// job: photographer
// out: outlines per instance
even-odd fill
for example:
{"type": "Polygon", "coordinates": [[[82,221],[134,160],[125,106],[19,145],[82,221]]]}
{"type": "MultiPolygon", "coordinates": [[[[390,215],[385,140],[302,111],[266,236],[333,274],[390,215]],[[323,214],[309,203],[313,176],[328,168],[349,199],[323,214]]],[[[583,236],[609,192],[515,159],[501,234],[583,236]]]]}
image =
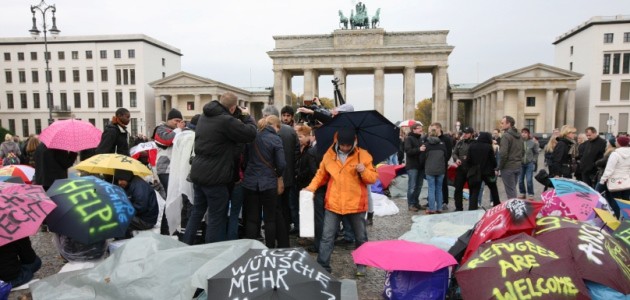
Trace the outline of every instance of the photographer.
{"type": "Polygon", "coordinates": [[[304,106],[297,108],[297,114],[299,114],[298,121],[300,122],[307,123],[311,128],[320,124],[318,123],[324,124],[332,120],[332,119],[335,114],[334,111],[332,114],[322,106],[321,102],[317,96],[311,101],[304,100],[304,106]]]}

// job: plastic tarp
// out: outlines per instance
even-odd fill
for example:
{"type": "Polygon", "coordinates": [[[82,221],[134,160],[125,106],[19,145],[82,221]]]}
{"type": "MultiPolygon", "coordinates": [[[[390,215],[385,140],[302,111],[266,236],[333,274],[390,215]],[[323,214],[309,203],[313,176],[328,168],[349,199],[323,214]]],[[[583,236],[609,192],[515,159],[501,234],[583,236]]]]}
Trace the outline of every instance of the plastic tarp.
{"type": "Polygon", "coordinates": [[[481,218],[485,212],[484,210],[476,210],[472,211],[467,211],[428,215],[419,215],[412,218],[413,222],[410,230],[402,235],[399,239],[428,244],[430,244],[447,251],[452,247],[460,236],[475,225],[481,218]]]}
{"type": "Polygon", "coordinates": [[[395,202],[394,202],[384,195],[376,193],[372,193],[372,198],[374,211],[374,215],[379,216],[395,215],[395,214],[399,213],[399,209],[395,202]]]}

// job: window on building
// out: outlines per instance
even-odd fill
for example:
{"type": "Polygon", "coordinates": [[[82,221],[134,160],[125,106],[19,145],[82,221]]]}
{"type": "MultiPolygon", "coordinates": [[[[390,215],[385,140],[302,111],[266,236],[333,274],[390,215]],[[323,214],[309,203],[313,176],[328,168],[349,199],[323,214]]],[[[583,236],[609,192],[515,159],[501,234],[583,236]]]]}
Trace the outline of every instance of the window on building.
{"type": "Polygon", "coordinates": [[[166,60],[167,59],[163,58],[161,59],[162,63],[162,66],[165,66],[166,60]]]}
{"type": "Polygon", "coordinates": [[[105,128],[109,123],[109,119],[107,118],[103,118],[102,120],[103,124],[103,128],[105,128]]]}
{"type": "Polygon", "coordinates": [[[88,99],[88,108],[95,108],[95,101],[94,92],[91,92],[91,91],[87,93],[88,99]]]}
{"type": "Polygon", "coordinates": [[[138,122],[137,118],[132,118],[130,119],[131,129],[131,133],[132,135],[136,135],[138,132],[138,122]]]}
{"type": "Polygon", "coordinates": [[[135,69],[131,69],[129,70],[130,76],[130,83],[131,85],[135,85],[135,69]]]}
{"type": "Polygon", "coordinates": [[[15,121],[14,119],[10,119],[8,120],[9,124],[9,131],[13,133],[17,132],[16,131],[15,125],[15,121]]]}
{"type": "Polygon", "coordinates": [[[613,55],[613,64],[612,73],[615,74],[619,74],[620,68],[621,53],[616,53],[614,54],[613,55]]]}
{"type": "Polygon", "coordinates": [[[81,108],[81,96],[80,92],[74,92],[74,107],[77,108],[81,108]]]}
{"type": "Polygon", "coordinates": [[[608,127],[607,122],[609,119],[609,114],[607,113],[600,113],[599,116],[599,126],[598,131],[601,133],[607,133],[608,131],[608,127]]]}
{"type": "Polygon", "coordinates": [[[162,72],[162,78],[165,78],[165,72],[162,72]]]}
{"type": "Polygon", "coordinates": [[[623,74],[627,74],[630,73],[630,53],[624,53],[623,56],[622,72],[623,74]]]}
{"type": "Polygon", "coordinates": [[[40,94],[38,92],[34,92],[33,95],[33,108],[35,109],[39,109],[40,107],[40,94]]]}
{"type": "Polygon", "coordinates": [[[85,53],[86,59],[92,59],[93,57],[92,51],[90,50],[86,50],[85,53]]]}
{"type": "Polygon", "coordinates": [[[600,97],[601,101],[609,101],[610,99],[610,82],[602,82],[601,85],[601,93],[600,97]]]}
{"type": "Polygon", "coordinates": [[[194,101],[188,101],[187,104],[187,110],[190,111],[194,110],[195,109],[194,105],[194,101]]]}
{"type": "Polygon", "coordinates": [[[54,103],[53,94],[51,93],[46,93],[47,102],[47,106],[46,106],[49,110],[50,108],[50,107],[54,105],[54,103]]]}
{"type": "Polygon", "coordinates": [[[80,80],[80,74],[79,70],[73,70],[73,81],[75,82],[79,82],[80,80]]]}
{"type": "Polygon", "coordinates": [[[135,58],[135,49],[128,49],[128,58],[135,58]]]}
{"type": "Polygon", "coordinates": [[[116,99],[116,107],[123,107],[123,95],[122,91],[116,91],[116,95],[115,93],[116,99]]]}
{"type": "Polygon", "coordinates": [[[30,56],[31,60],[37,60],[37,52],[30,52],[30,56]]]}
{"type": "Polygon", "coordinates": [[[630,41],[630,32],[625,32],[624,35],[624,43],[629,43],[630,41]]]}
{"type": "Polygon", "coordinates": [[[66,82],[66,74],[65,70],[59,70],[59,81],[62,82],[66,82]]]}
{"type": "Polygon", "coordinates": [[[73,61],[74,60],[79,59],[78,51],[73,51],[71,53],[73,61]]]}
{"type": "Polygon", "coordinates": [[[46,76],[47,83],[48,82],[52,82],[52,70],[49,70],[45,72],[46,76]]]}
{"type": "Polygon", "coordinates": [[[573,69],[573,62],[570,62],[569,66],[569,70],[572,71],[573,69]]]}
{"type": "Polygon", "coordinates": [[[12,72],[9,70],[5,70],[5,73],[6,83],[12,83],[12,72]]]}
{"type": "Polygon", "coordinates": [[[32,82],[34,83],[38,83],[39,81],[38,70],[32,70],[32,82]]]}
{"type": "Polygon", "coordinates": [[[18,75],[20,84],[21,83],[26,83],[26,74],[24,70],[18,70],[18,75]]]}
{"type": "Polygon", "coordinates": [[[21,92],[20,94],[20,98],[21,108],[23,109],[27,109],[28,107],[27,100],[27,96],[26,92],[21,92]]]}
{"type": "Polygon", "coordinates": [[[35,132],[36,134],[40,134],[42,129],[41,123],[41,119],[36,119],[34,120],[35,126],[35,132]]]}
{"type": "Polygon", "coordinates": [[[30,135],[29,128],[29,124],[28,119],[22,119],[22,136],[24,137],[28,137],[30,135]]]}
{"type": "Polygon", "coordinates": [[[610,72],[610,64],[611,54],[604,54],[603,67],[603,74],[609,74],[610,72]]]}
{"type": "Polygon", "coordinates": [[[107,51],[105,50],[100,50],[100,58],[102,59],[106,59],[107,57],[107,51]]]}
{"type": "Polygon", "coordinates": [[[114,50],[114,58],[121,58],[121,50],[114,50]]]}
{"type": "Polygon", "coordinates": [[[101,69],[101,81],[103,82],[107,82],[108,80],[108,70],[106,68],[102,68],[104,69],[101,69]]]}
{"type": "Polygon", "coordinates": [[[89,118],[88,120],[91,124],[95,126],[95,122],[96,122],[94,118],[89,118]]]}
{"type": "Polygon", "coordinates": [[[124,85],[128,85],[129,81],[128,69],[123,69],[123,83],[124,85]]]}
{"type": "Polygon", "coordinates": [[[48,52],[44,52],[44,56],[45,60],[51,60],[51,53],[49,50],[48,52]]]}
{"type": "Polygon", "coordinates": [[[103,91],[105,92],[102,92],[102,107],[104,108],[108,108],[109,106],[109,95],[107,91],[103,91]]]}
{"type": "Polygon", "coordinates": [[[614,34],[612,33],[605,33],[604,36],[604,43],[613,43],[613,38],[614,34]]]}
{"type": "Polygon", "coordinates": [[[60,95],[60,108],[62,109],[66,109],[68,107],[67,100],[67,94],[65,92],[61,92],[60,95]]]}
{"type": "Polygon", "coordinates": [[[130,107],[134,108],[137,107],[137,95],[135,91],[130,91],[130,107]]]}
{"type": "Polygon", "coordinates": [[[6,61],[10,61],[11,59],[11,53],[7,52],[5,52],[4,55],[4,60],[6,61]]]}
{"type": "Polygon", "coordinates": [[[64,60],[65,58],[65,52],[63,51],[58,51],[58,60],[64,60]]]}
{"type": "Polygon", "coordinates": [[[116,72],[116,83],[117,85],[121,85],[122,83],[122,71],[121,69],[117,69],[116,72]]]}
{"type": "Polygon", "coordinates": [[[572,46],[570,46],[570,55],[573,55],[574,47],[572,46]]]}
{"type": "Polygon", "coordinates": [[[92,69],[87,69],[86,72],[86,80],[89,82],[93,82],[93,76],[94,78],[93,71],[92,69]]]}
{"type": "Polygon", "coordinates": [[[19,52],[17,53],[18,59],[18,61],[24,61],[25,59],[25,57],[24,52],[19,52]]]}
{"type": "Polygon", "coordinates": [[[625,82],[621,82],[620,95],[620,100],[630,100],[630,81],[623,81],[625,82]]]}
{"type": "Polygon", "coordinates": [[[627,113],[620,113],[619,115],[618,128],[618,132],[628,132],[629,120],[629,114],[627,113]]]}
{"type": "Polygon", "coordinates": [[[13,109],[14,107],[14,101],[13,94],[10,92],[8,92],[7,95],[7,108],[9,109],[13,109]]]}

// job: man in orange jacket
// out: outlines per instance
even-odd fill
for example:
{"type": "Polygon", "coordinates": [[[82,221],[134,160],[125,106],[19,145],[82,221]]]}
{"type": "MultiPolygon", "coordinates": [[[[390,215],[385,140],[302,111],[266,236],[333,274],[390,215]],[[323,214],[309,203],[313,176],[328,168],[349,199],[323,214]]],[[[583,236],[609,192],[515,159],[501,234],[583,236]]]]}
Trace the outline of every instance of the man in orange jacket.
{"type": "MultiPolygon", "coordinates": [[[[343,128],[336,133],[336,141],[326,152],[315,176],[306,189],[313,192],[318,188],[326,184],[327,188],[325,199],[325,210],[322,237],[319,248],[318,263],[328,271],[332,272],[330,265],[330,259],[334,246],[334,242],[342,217],[349,218],[355,233],[355,243],[357,247],[367,241],[367,233],[365,227],[365,216],[368,206],[368,193],[367,184],[373,184],[376,180],[378,175],[372,164],[372,157],[367,151],[356,146],[356,133],[354,129],[343,128]]],[[[359,265],[356,276],[365,276],[365,266],[359,265]]]]}

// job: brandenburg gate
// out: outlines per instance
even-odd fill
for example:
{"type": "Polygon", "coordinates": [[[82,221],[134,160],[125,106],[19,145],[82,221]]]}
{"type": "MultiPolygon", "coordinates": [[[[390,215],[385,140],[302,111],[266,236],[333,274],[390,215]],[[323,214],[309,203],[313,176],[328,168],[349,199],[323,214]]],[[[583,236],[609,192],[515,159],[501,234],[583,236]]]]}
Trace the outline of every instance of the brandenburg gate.
{"type": "MultiPolygon", "coordinates": [[[[338,29],[331,34],[313,35],[274,36],[275,48],[267,53],[273,61],[274,83],[273,104],[279,107],[290,104],[291,98],[291,80],[293,76],[304,76],[304,99],[310,99],[319,95],[318,80],[319,75],[333,75],[345,84],[347,75],[364,74],[374,75],[374,108],[383,114],[385,105],[385,74],[403,74],[403,83],[404,119],[413,119],[416,100],[415,85],[415,73],[431,73],[433,77],[433,111],[432,120],[440,122],[446,127],[450,118],[447,99],[448,87],[447,69],[448,65],[448,57],[454,47],[447,44],[448,30],[436,31],[388,32],[380,28],[366,29],[338,29]]],[[[340,85],[341,92],[345,99],[346,85],[340,85]]],[[[396,99],[388,99],[388,101],[399,101],[396,99]]]]}

